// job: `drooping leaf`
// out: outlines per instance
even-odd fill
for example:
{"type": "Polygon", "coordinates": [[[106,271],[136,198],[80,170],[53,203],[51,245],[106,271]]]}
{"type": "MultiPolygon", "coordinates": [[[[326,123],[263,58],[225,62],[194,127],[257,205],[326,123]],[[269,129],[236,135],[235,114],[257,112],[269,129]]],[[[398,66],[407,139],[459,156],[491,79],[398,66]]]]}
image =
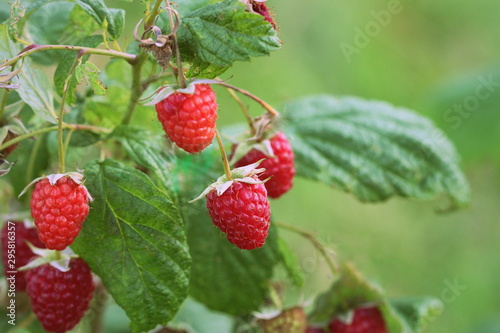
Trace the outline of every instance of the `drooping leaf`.
{"type": "MultiPolygon", "coordinates": [[[[226,0],[214,4],[210,4],[185,15],[182,19],[178,33],[179,43],[183,59],[192,60],[199,58],[198,61],[207,63],[206,68],[210,65],[224,68],[232,65],[236,61],[247,61],[253,56],[263,56],[269,54],[280,47],[280,41],[275,30],[261,15],[244,11],[247,7],[237,0],[226,0]]],[[[197,67],[203,67],[199,62],[197,67]]]]}
{"type": "Polygon", "coordinates": [[[328,96],[318,96],[301,99],[290,103],[285,107],[284,118],[288,121],[285,129],[295,152],[298,175],[325,183],[354,194],[362,202],[381,202],[392,196],[398,196],[421,199],[432,199],[441,195],[450,199],[450,209],[466,206],[469,201],[469,186],[459,167],[458,157],[453,146],[440,130],[435,127],[428,119],[408,110],[394,107],[384,102],[367,101],[356,98],[336,98],[328,96]]]}
{"type": "Polygon", "coordinates": [[[186,241],[183,222],[178,209],[167,194],[156,187],[148,177],[140,171],[114,160],[106,160],[102,162],[93,161],[85,167],[86,186],[94,198],[91,211],[78,238],[72,247],[89,265],[94,272],[99,275],[107,289],[116,301],[126,312],[131,321],[131,328],[133,332],[149,331],[159,325],[165,325],[175,314],[188,293],[190,258],[186,241]]]}
{"type": "Polygon", "coordinates": [[[107,22],[107,28],[108,36],[113,40],[119,38],[123,31],[125,15],[125,11],[121,9],[110,9],[106,7],[105,3],[101,0],[75,0],[75,3],[78,5],[101,26],[103,26],[104,20],[105,18],[107,22]]]}
{"type": "MultiPolygon", "coordinates": [[[[64,32],[68,23],[69,16],[75,5],[69,2],[53,2],[42,6],[32,13],[28,20],[27,29],[32,41],[39,45],[48,45],[59,44],[59,38],[64,32]]],[[[32,54],[30,57],[37,63],[46,66],[58,63],[65,53],[58,50],[45,50],[45,51],[32,54]]]]}
{"type": "MultiPolygon", "coordinates": [[[[67,53],[63,57],[58,66],[54,74],[54,83],[58,94],[62,96],[65,81],[68,75],[73,63],[77,56],[77,52],[71,51],[63,51],[67,53]]],[[[85,37],[77,43],[77,45],[87,47],[95,47],[102,43],[102,36],[98,35],[93,36],[85,37]]],[[[74,75],[69,81],[68,92],[66,98],[67,104],[73,104],[76,100],[75,92],[78,81],[74,75]]],[[[84,55],[81,60],[83,64],[89,59],[90,55],[84,55]]]]}
{"type": "Polygon", "coordinates": [[[241,250],[229,242],[226,238],[213,224],[206,209],[204,200],[188,203],[187,201],[194,198],[210,183],[219,176],[220,163],[215,149],[208,148],[201,154],[180,157],[177,162],[176,169],[172,170],[172,178],[177,179],[182,179],[180,186],[180,203],[187,222],[187,232],[190,251],[193,260],[190,284],[190,295],[195,299],[213,310],[224,312],[235,315],[243,315],[258,309],[267,294],[267,284],[273,275],[273,267],[279,263],[280,257],[277,241],[277,231],[272,226],[265,244],[262,248],[249,251],[241,250]]]}

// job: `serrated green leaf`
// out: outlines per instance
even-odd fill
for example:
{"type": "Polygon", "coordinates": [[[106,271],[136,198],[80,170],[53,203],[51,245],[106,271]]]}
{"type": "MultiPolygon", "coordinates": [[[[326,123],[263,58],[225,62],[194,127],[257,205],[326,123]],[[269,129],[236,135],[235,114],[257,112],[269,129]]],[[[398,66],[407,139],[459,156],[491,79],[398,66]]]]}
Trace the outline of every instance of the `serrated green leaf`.
{"type": "Polygon", "coordinates": [[[132,332],[141,332],[150,330],[159,325],[164,325],[176,314],[188,291],[190,260],[182,219],[178,210],[168,195],[156,187],[144,173],[113,160],[106,160],[102,162],[93,161],[85,167],[86,186],[94,198],[92,208],[80,234],[72,247],[89,265],[94,272],[99,275],[107,289],[116,301],[126,312],[131,321],[132,332]]]}
{"type": "MultiPolygon", "coordinates": [[[[73,63],[77,56],[77,52],[71,51],[65,51],[66,53],[62,58],[54,74],[54,83],[56,88],[56,92],[62,96],[65,81],[68,75],[73,63]]],[[[78,42],[77,45],[85,47],[89,47],[93,48],[96,47],[103,42],[102,36],[96,35],[93,36],[85,37],[78,42]]],[[[66,98],[66,102],[69,104],[73,104],[76,100],[75,92],[78,81],[74,75],[69,82],[68,88],[68,92],[66,98]]],[[[89,59],[90,55],[85,55],[81,59],[83,65],[89,59]]]]}
{"type": "Polygon", "coordinates": [[[273,27],[258,14],[246,12],[246,6],[237,0],[226,0],[218,3],[208,5],[185,15],[182,19],[178,34],[179,44],[183,59],[192,60],[199,58],[200,61],[219,67],[229,67],[236,61],[247,61],[253,56],[264,56],[279,48],[281,44],[273,27]]]}
{"type": "Polygon", "coordinates": [[[17,28],[19,20],[25,15],[26,9],[22,4],[20,0],[14,0],[10,5],[10,15],[8,19],[4,22],[8,28],[7,30],[9,38],[14,42],[16,42],[18,37],[18,33],[17,28]]]}
{"type": "MultiPolygon", "coordinates": [[[[28,20],[27,29],[32,40],[39,45],[51,45],[59,43],[59,37],[64,33],[71,12],[75,6],[74,4],[67,2],[53,2],[42,6],[32,13],[28,20]]],[[[30,56],[35,62],[46,66],[56,64],[61,59],[64,54],[58,50],[46,50],[42,52],[35,53],[30,56]]]]}
{"type": "Polygon", "coordinates": [[[134,162],[150,170],[159,181],[158,187],[162,188],[172,190],[174,185],[170,171],[173,161],[173,157],[168,154],[164,146],[161,145],[162,137],[142,128],[121,125],[116,127],[109,136],[119,141],[126,152],[134,162]]]}
{"type": "Polygon", "coordinates": [[[75,0],[75,3],[78,5],[102,27],[105,17],[108,23],[108,27],[107,30],[112,40],[119,38],[123,31],[124,25],[125,11],[122,9],[108,9],[105,4],[102,0],[75,0]]]}
{"type": "Polygon", "coordinates": [[[66,26],[62,32],[59,37],[59,44],[72,44],[87,36],[89,36],[94,32],[99,29],[99,26],[91,16],[87,15],[85,11],[79,6],[74,6],[69,16],[68,21],[66,26]]]}
{"type": "Polygon", "coordinates": [[[75,131],[71,136],[70,140],[69,145],[73,147],[86,147],[94,144],[100,140],[100,136],[97,134],[93,132],[89,131],[75,131]]]}
{"type": "Polygon", "coordinates": [[[423,332],[429,323],[436,319],[436,317],[440,315],[443,310],[444,305],[440,300],[430,297],[420,297],[418,298],[407,298],[392,300],[390,300],[390,305],[395,309],[397,314],[403,319],[407,326],[411,328],[412,332],[417,333],[423,332]]]}
{"type": "Polygon", "coordinates": [[[191,204],[186,202],[198,195],[206,186],[219,176],[220,169],[220,160],[216,149],[207,148],[202,154],[183,156],[176,162],[176,169],[172,170],[172,177],[183,180],[180,190],[180,197],[183,213],[187,221],[187,232],[190,251],[193,260],[190,284],[190,295],[211,309],[235,315],[242,315],[258,309],[267,294],[267,284],[273,275],[273,267],[279,263],[280,257],[277,242],[277,232],[272,225],[265,245],[261,248],[249,251],[239,249],[228,241],[213,224],[207,212],[204,200],[197,201],[191,204]]]}
{"type": "Polygon", "coordinates": [[[195,59],[193,63],[187,72],[186,75],[187,78],[207,78],[212,79],[224,73],[229,67],[216,66],[209,63],[204,62],[199,59],[195,59]]]}
{"type": "Polygon", "coordinates": [[[78,84],[89,84],[96,95],[105,95],[106,91],[106,87],[102,82],[99,77],[100,70],[92,63],[87,61],[87,62],[80,65],[76,67],[75,76],[78,84]]]}
{"type": "Polygon", "coordinates": [[[428,119],[408,110],[395,107],[383,102],[369,101],[351,97],[337,98],[326,96],[307,97],[290,103],[285,108],[284,117],[288,122],[285,129],[295,152],[298,175],[325,183],[354,194],[362,202],[381,202],[392,196],[398,196],[421,199],[432,199],[442,195],[451,200],[449,210],[465,206],[469,203],[469,187],[465,177],[459,167],[458,157],[453,146],[440,130],[435,127],[428,119]]]}

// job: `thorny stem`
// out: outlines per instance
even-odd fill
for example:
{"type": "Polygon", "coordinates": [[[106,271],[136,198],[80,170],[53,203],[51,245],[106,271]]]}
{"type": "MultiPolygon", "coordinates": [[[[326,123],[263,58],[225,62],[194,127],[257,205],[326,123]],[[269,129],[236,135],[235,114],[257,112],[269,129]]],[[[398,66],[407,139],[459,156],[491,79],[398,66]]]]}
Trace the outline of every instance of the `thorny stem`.
{"type": "Polygon", "coordinates": [[[101,49],[85,47],[78,46],[62,45],[42,45],[32,44],[27,48],[19,53],[16,57],[10,59],[0,65],[0,69],[1,68],[15,64],[16,62],[25,57],[34,53],[47,50],[62,50],[79,51],[83,51],[88,54],[102,55],[120,58],[124,59],[133,65],[137,63],[138,57],[137,55],[111,50],[101,49]]]}
{"type": "Polygon", "coordinates": [[[273,117],[277,117],[279,116],[279,112],[274,109],[268,103],[247,91],[241,89],[231,85],[223,81],[218,81],[217,84],[221,85],[227,88],[231,89],[244,95],[254,100],[267,110],[273,117]]]}
{"type": "Polygon", "coordinates": [[[132,82],[130,99],[127,108],[124,118],[122,120],[122,125],[129,125],[138,102],[143,92],[143,86],[141,81],[141,77],[143,65],[146,59],[146,54],[142,52],[139,56],[138,62],[132,67],[132,82]]]}
{"type": "MultiPolygon", "coordinates": [[[[177,37],[176,33],[173,34],[173,39],[175,48],[177,64],[177,77],[179,81],[180,82],[178,82],[181,88],[186,88],[186,79],[185,79],[182,65],[182,61],[180,55],[180,51],[178,46],[177,37]]],[[[171,8],[170,0],[166,0],[167,7],[169,10],[168,9],[169,21],[171,30],[172,32],[175,26],[175,25],[171,8]]]]}
{"type": "MultiPolygon", "coordinates": [[[[40,129],[21,135],[6,142],[0,145],[0,150],[2,150],[31,137],[32,137],[49,132],[58,130],[58,126],[53,126],[51,127],[47,127],[40,129]]],[[[112,131],[109,129],[90,125],[78,124],[69,124],[63,123],[63,127],[76,130],[85,130],[100,133],[109,133],[112,131]]]]}
{"type": "Polygon", "coordinates": [[[217,129],[215,129],[216,138],[218,143],[219,148],[222,156],[222,162],[227,180],[230,181],[232,180],[231,172],[228,159],[225,150],[222,140],[219,133],[217,129]]]}
{"type": "Polygon", "coordinates": [[[251,130],[251,134],[253,137],[256,133],[256,131],[253,120],[247,108],[242,101],[236,94],[232,89],[226,88],[229,94],[230,94],[240,107],[244,114],[251,130]]]}
{"type": "Polygon", "coordinates": [[[274,222],[278,227],[294,232],[309,240],[312,244],[320,253],[324,258],[327,263],[332,274],[335,275],[339,272],[340,269],[337,263],[333,261],[331,257],[328,255],[324,245],[320,243],[314,234],[307,230],[291,225],[279,222],[274,222]]]}
{"type": "Polygon", "coordinates": [[[58,115],[58,154],[59,158],[58,173],[65,173],[65,151],[63,141],[63,121],[65,108],[65,104],[69,86],[70,81],[76,68],[81,61],[81,59],[86,51],[80,50],[72,65],[65,80],[63,88],[63,93],[61,98],[61,102],[60,109],[58,115]]]}

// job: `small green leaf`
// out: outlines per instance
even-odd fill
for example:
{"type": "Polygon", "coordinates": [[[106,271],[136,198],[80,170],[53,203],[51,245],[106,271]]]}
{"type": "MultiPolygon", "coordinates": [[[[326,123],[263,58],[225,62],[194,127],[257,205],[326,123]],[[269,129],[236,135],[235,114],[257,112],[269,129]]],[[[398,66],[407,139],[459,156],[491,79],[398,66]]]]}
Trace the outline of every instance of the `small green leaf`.
{"type": "Polygon", "coordinates": [[[99,25],[95,21],[93,18],[86,14],[86,12],[79,6],[74,6],[69,16],[68,21],[66,26],[62,32],[59,37],[59,44],[72,44],[87,36],[89,36],[93,33],[99,29],[99,25]]]}
{"type": "Polygon", "coordinates": [[[381,202],[392,196],[398,196],[421,199],[431,199],[441,196],[448,197],[451,202],[449,210],[465,206],[469,203],[469,187],[465,177],[459,167],[458,157],[453,146],[440,130],[435,127],[428,119],[408,110],[394,107],[386,103],[364,100],[356,98],[336,98],[328,96],[318,96],[301,99],[290,103],[285,107],[284,117],[288,122],[285,129],[295,152],[298,175],[325,183],[354,194],[362,202],[381,202]]]}
{"type": "MultiPolygon", "coordinates": [[[[260,15],[244,11],[247,7],[237,0],[226,0],[218,3],[208,5],[185,15],[182,19],[178,34],[179,44],[183,59],[192,60],[199,58],[200,61],[217,67],[230,67],[234,61],[249,61],[250,57],[268,55],[281,46],[280,41],[273,27],[260,15]]],[[[196,67],[201,67],[200,62],[196,67]]]]}
{"type": "Polygon", "coordinates": [[[444,305],[440,300],[430,297],[420,297],[418,298],[406,298],[393,300],[389,300],[391,305],[406,324],[407,326],[411,328],[412,332],[418,333],[423,332],[429,323],[436,319],[436,317],[440,315],[443,310],[444,305]]]}
{"type": "Polygon", "coordinates": [[[99,26],[103,26],[104,19],[106,19],[108,23],[107,31],[112,40],[119,38],[123,31],[124,26],[125,12],[123,9],[108,9],[105,4],[102,0],[75,0],[75,3],[80,6],[83,10],[97,22],[99,26]]]}
{"type": "Polygon", "coordinates": [[[100,95],[105,95],[106,91],[106,87],[99,78],[100,70],[92,63],[87,61],[86,63],[79,65],[76,69],[75,74],[78,84],[90,84],[95,94],[100,95]]]}
{"type": "Polygon", "coordinates": [[[81,232],[72,247],[89,265],[93,271],[99,276],[114,299],[126,312],[131,321],[132,332],[141,332],[151,330],[158,325],[165,325],[177,312],[188,293],[190,259],[182,219],[177,208],[167,194],[156,187],[144,173],[113,160],[106,160],[102,162],[93,161],[85,167],[86,186],[94,198],[91,211],[84,224],[81,232]]]}
{"type": "Polygon", "coordinates": [[[207,78],[212,79],[224,73],[230,67],[225,67],[213,65],[199,60],[200,59],[195,59],[193,63],[187,72],[186,75],[187,78],[207,78]]]}
{"type": "Polygon", "coordinates": [[[18,23],[21,18],[25,16],[26,8],[22,4],[20,0],[14,0],[10,5],[10,17],[4,22],[8,28],[7,30],[9,38],[14,42],[17,42],[18,34],[17,27],[18,29],[18,23]]]}
{"type": "MultiPolygon", "coordinates": [[[[65,81],[68,75],[73,63],[77,56],[77,52],[71,51],[65,51],[66,53],[63,57],[55,71],[54,76],[54,82],[56,89],[57,93],[62,96],[65,81]]],[[[76,44],[84,47],[89,47],[93,48],[97,46],[103,42],[102,36],[95,35],[93,36],[85,37],[76,44]]],[[[69,81],[68,92],[66,99],[67,104],[73,104],[76,100],[75,92],[78,81],[74,75],[69,81]]],[[[89,59],[90,55],[84,55],[81,60],[83,64],[89,59]]]]}

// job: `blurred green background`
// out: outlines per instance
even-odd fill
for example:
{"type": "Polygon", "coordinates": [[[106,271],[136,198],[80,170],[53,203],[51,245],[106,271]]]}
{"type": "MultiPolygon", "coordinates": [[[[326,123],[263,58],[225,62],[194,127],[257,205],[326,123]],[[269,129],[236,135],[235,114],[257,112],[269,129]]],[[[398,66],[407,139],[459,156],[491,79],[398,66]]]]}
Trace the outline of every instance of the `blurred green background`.
{"type": "MultiPolygon", "coordinates": [[[[294,189],[279,200],[271,202],[275,220],[311,229],[344,259],[353,261],[361,271],[385,288],[390,296],[431,295],[441,299],[445,304],[444,313],[428,327],[427,333],[500,333],[500,321],[500,188],[500,3],[496,0],[419,0],[352,1],[324,0],[307,1],[267,0],[275,13],[284,47],[270,57],[252,59],[252,63],[239,63],[222,78],[231,78],[230,83],[250,91],[277,107],[295,98],[312,94],[354,95],[369,99],[385,100],[396,105],[410,108],[433,119],[451,138],[463,159],[463,165],[471,185],[473,198],[470,209],[446,215],[437,215],[434,211],[440,202],[423,202],[393,199],[386,203],[374,205],[361,204],[351,196],[317,183],[297,179],[294,189]],[[348,44],[357,51],[346,57],[340,46],[348,44]]],[[[324,262],[307,241],[287,231],[280,232],[297,253],[307,280],[304,290],[294,294],[294,300],[308,300],[328,287],[331,277],[324,262]]],[[[132,40],[131,31],[142,13],[142,4],[137,0],[130,3],[118,0],[106,0],[109,6],[127,9],[128,31],[119,43],[123,46],[132,40]]],[[[243,120],[237,105],[219,88],[220,124],[229,125],[243,120]]],[[[120,314],[114,311],[108,320],[126,321],[120,314]]],[[[248,102],[255,116],[262,111],[254,104],[248,102]]],[[[180,7],[196,0],[177,0],[180,7]]]]}

